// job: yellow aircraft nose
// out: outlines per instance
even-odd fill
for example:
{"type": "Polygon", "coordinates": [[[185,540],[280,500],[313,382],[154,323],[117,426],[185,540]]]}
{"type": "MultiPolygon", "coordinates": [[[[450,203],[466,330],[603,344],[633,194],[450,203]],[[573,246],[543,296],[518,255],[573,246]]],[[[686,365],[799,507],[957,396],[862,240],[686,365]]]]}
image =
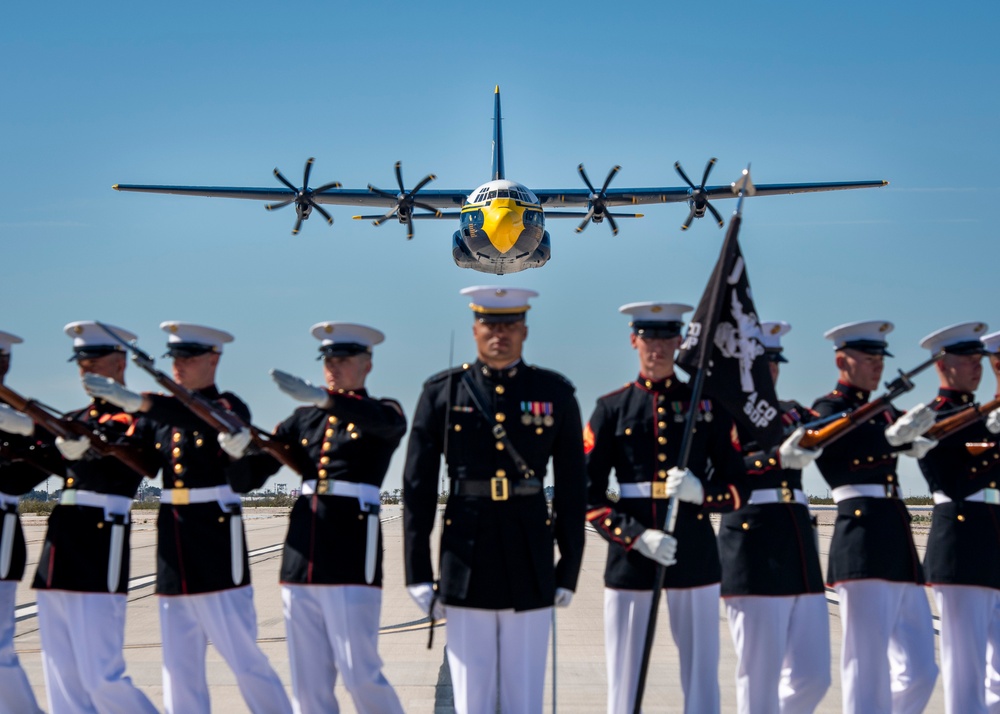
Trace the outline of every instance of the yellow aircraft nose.
{"type": "Polygon", "coordinates": [[[515,244],[524,228],[522,215],[523,209],[517,207],[515,199],[495,199],[490,208],[485,212],[483,228],[492,245],[502,254],[508,252],[515,244]]]}

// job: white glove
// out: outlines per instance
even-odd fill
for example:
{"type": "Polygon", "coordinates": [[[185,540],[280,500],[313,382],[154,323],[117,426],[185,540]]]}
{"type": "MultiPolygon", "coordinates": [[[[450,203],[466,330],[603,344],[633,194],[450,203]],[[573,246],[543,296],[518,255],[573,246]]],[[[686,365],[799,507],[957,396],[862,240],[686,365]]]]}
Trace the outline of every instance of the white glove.
{"type": "Polygon", "coordinates": [[[569,606],[572,600],[574,593],[574,591],[561,587],[556,589],[554,603],[556,607],[564,608],[569,606]]]}
{"type": "Polygon", "coordinates": [[[908,449],[898,452],[916,459],[921,459],[940,442],[936,440],[922,436],[918,436],[913,441],[908,449]]]}
{"type": "Polygon", "coordinates": [[[666,494],[668,498],[676,496],[679,500],[688,502],[698,505],[702,504],[704,500],[704,489],[699,479],[687,468],[681,469],[677,467],[673,467],[667,471],[668,475],[666,486],[666,494]]]}
{"type": "Polygon", "coordinates": [[[799,443],[806,432],[805,427],[798,427],[781,445],[778,451],[783,469],[802,470],[822,454],[823,448],[813,450],[800,447],[799,443]]]}
{"type": "Polygon", "coordinates": [[[65,460],[74,461],[81,459],[90,448],[91,444],[89,437],[82,436],[74,439],[65,439],[56,436],[55,445],[65,460]]]}
{"type": "Polygon", "coordinates": [[[677,541],[675,537],[657,529],[647,529],[638,538],[634,547],[642,555],[666,567],[676,564],[676,555],[677,541]]]}
{"type": "Polygon", "coordinates": [[[31,418],[5,404],[0,404],[0,430],[7,433],[28,436],[32,435],[34,428],[34,424],[31,418]]]}
{"type": "Polygon", "coordinates": [[[1000,433],[1000,409],[996,409],[989,413],[986,420],[986,426],[989,431],[994,434],[1000,433]]]}
{"type": "Polygon", "coordinates": [[[929,430],[935,424],[935,412],[925,404],[919,404],[906,412],[885,430],[885,437],[889,444],[896,447],[915,441],[917,437],[929,430]]]}
{"type": "Polygon", "coordinates": [[[329,393],[324,389],[315,386],[303,379],[274,368],[270,373],[278,388],[296,400],[313,404],[321,408],[329,405],[329,393]]]}
{"type": "Polygon", "coordinates": [[[407,586],[408,593],[423,613],[429,615],[432,619],[437,620],[444,619],[445,615],[444,607],[439,599],[435,598],[434,586],[430,583],[420,583],[407,586]],[[430,611],[433,601],[433,612],[430,611]]]}
{"type": "Polygon", "coordinates": [[[251,434],[248,429],[244,428],[233,434],[225,432],[219,432],[217,439],[220,446],[228,455],[234,459],[240,459],[244,454],[251,441],[251,434]]]}
{"type": "Polygon", "coordinates": [[[90,396],[96,399],[102,399],[121,408],[125,411],[131,413],[139,411],[143,402],[142,395],[132,392],[114,380],[92,373],[85,373],[82,378],[84,389],[90,396]]]}

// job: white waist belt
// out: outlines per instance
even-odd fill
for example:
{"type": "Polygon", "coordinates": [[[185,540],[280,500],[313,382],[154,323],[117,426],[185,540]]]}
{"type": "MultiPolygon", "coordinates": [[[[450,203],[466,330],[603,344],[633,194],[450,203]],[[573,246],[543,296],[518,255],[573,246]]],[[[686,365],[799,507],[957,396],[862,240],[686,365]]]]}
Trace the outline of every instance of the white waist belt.
{"type": "Polygon", "coordinates": [[[227,483],[216,487],[162,489],[160,500],[162,504],[184,505],[217,502],[222,507],[230,505],[239,505],[241,502],[239,497],[227,483]]]}
{"type": "Polygon", "coordinates": [[[861,497],[878,498],[899,498],[898,486],[894,484],[881,485],[877,484],[861,484],[857,485],[850,485],[837,487],[833,489],[832,494],[835,504],[848,499],[861,497]]]}
{"type": "Polygon", "coordinates": [[[103,509],[105,520],[110,521],[112,515],[125,516],[127,522],[133,499],[125,496],[73,489],[64,489],[60,498],[60,504],[70,506],[74,505],[79,506],[94,507],[103,509]]]}
{"type": "Polygon", "coordinates": [[[14,496],[1,492],[0,493],[0,507],[5,507],[10,506],[17,507],[19,501],[18,497],[14,496]]]}
{"type": "MultiPolygon", "coordinates": [[[[1000,489],[990,488],[984,488],[959,500],[970,502],[982,502],[994,505],[1000,505],[1000,489]]],[[[952,502],[953,500],[942,492],[934,492],[933,497],[935,505],[952,502]]]]}
{"type": "Polygon", "coordinates": [[[362,504],[379,505],[381,501],[379,488],[370,484],[328,479],[320,481],[316,479],[303,480],[301,491],[302,496],[310,496],[314,494],[357,498],[362,504]]]}
{"type": "Polygon", "coordinates": [[[747,502],[750,505],[756,505],[776,503],[784,503],[795,502],[805,506],[809,505],[808,498],[801,489],[775,488],[770,489],[758,489],[752,491],[747,502]]]}

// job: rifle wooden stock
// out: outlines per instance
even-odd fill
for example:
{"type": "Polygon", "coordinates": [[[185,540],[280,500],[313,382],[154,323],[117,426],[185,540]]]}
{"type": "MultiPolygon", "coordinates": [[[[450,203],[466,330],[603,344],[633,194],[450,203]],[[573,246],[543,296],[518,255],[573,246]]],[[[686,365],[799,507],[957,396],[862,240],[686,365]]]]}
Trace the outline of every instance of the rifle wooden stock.
{"type": "Polygon", "coordinates": [[[965,428],[983,419],[991,412],[1000,407],[1000,397],[982,405],[971,405],[939,421],[924,435],[930,439],[940,440],[965,428]]]}
{"type": "Polygon", "coordinates": [[[817,429],[807,429],[799,443],[800,447],[808,449],[816,449],[825,447],[847,434],[859,425],[883,412],[891,406],[890,401],[883,396],[873,401],[867,403],[835,420],[817,429]]]}
{"type": "Polygon", "coordinates": [[[148,468],[141,460],[136,450],[129,446],[112,444],[98,431],[81,422],[62,419],[43,408],[35,402],[20,395],[4,385],[0,385],[0,399],[30,417],[35,423],[49,431],[57,437],[65,439],[76,439],[82,436],[89,439],[91,448],[100,455],[114,457],[142,476],[152,478],[155,474],[150,474],[148,468]]]}
{"type": "Polygon", "coordinates": [[[249,425],[252,441],[255,446],[268,454],[300,476],[302,476],[302,470],[291,455],[291,449],[290,445],[274,440],[267,434],[253,425],[249,425]]]}

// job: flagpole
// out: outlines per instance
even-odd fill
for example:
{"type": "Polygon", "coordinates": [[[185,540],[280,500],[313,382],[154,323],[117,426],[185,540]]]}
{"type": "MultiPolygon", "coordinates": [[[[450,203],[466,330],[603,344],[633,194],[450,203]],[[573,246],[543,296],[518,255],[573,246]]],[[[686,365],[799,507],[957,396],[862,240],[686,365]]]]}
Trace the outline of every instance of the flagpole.
{"type": "MultiPolygon", "coordinates": [[[[683,469],[687,467],[691,449],[698,408],[711,352],[710,348],[721,309],[717,294],[713,294],[709,312],[710,316],[709,329],[704,331],[699,338],[704,341],[692,387],[691,400],[686,420],[676,467],[683,469]]],[[[665,579],[666,567],[658,563],[656,567],[654,585],[634,705],[632,714],[640,714],[658,616],[659,602],[665,579]]],[[[749,166],[743,173],[743,177],[733,188],[739,187],[738,201],[729,225],[724,243],[723,250],[730,238],[738,233],[741,221],[742,204],[745,192],[748,186],[752,188],[749,178],[749,166]]],[[[666,533],[672,534],[676,526],[679,500],[676,495],[669,499],[665,529],[666,533]]]]}

